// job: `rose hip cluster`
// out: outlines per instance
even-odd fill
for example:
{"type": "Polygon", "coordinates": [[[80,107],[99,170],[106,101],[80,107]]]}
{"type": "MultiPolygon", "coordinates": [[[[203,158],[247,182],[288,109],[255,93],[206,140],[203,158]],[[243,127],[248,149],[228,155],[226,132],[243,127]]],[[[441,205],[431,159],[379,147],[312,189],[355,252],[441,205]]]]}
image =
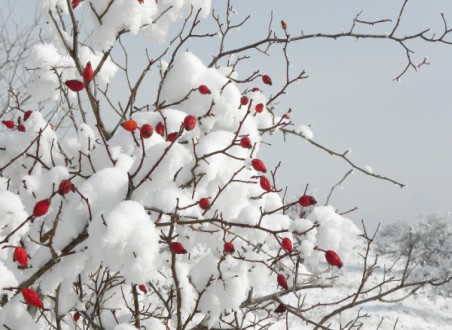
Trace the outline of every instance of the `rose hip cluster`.
{"type": "Polygon", "coordinates": [[[27,121],[33,112],[32,110],[28,110],[24,112],[23,118],[19,116],[17,119],[17,123],[16,123],[12,120],[3,120],[2,123],[5,127],[12,130],[16,129],[17,131],[24,132],[26,131],[26,129],[24,125],[21,123],[27,121]]]}
{"type": "MultiPolygon", "coordinates": [[[[138,128],[142,139],[148,139],[153,135],[154,129],[150,124],[143,124],[140,128],[135,120],[128,119],[123,122],[123,128],[127,131],[134,133],[138,128]]],[[[324,251],[326,260],[332,266],[342,267],[342,263],[339,257],[335,252],[330,250],[326,251],[320,249],[316,246],[316,250],[324,251]]],[[[191,115],[187,115],[181,125],[187,131],[191,131],[196,127],[197,119],[191,115]]],[[[313,196],[307,195],[302,195],[298,201],[299,205],[306,208],[315,205],[317,202],[313,196]]],[[[188,254],[181,242],[169,242],[169,249],[174,254],[188,254]]],[[[257,158],[251,159],[251,166],[254,170],[265,174],[267,169],[263,161],[257,158]]],[[[272,192],[272,186],[269,179],[262,174],[259,179],[260,187],[266,192],[272,192]]],[[[293,245],[290,238],[286,237],[281,240],[280,244],[283,250],[290,255],[293,250],[293,245]]],[[[253,149],[253,144],[249,136],[244,136],[236,143],[245,149],[253,149]]],[[[206,212],[211,208],[211,202],[209,198],[203,197],[198,202],[199,207],[206,212]]],[[[289,290],[286,276],[282,274],[277,274],[277,284],[284,289],[289,290]]],[[[223,249],[224,254],[233,254],[235,250],[233,242],[225,242],[223,249]]],[[[43,204],[36,210],[36,214],[46,214],[49,205],[47,200],[39,202],[43,204]]],[[[165,137],[165,123],[159,122],[155,127],[156,133],[165,137]]],[[[166,141],[173,142],[179,137],[180,132],[166,133],[166,141]]],[[[208,95],[212,93],[210,89],[205,85],[200,85],[197,89],[201,95],[208,95]]],[[[92,79],[92,73],[90,73],[90,63],[85,67],[84,80],[88,81],[92,79]]],[[[240,106],[245,106],[249,104],[250,100],[247,96],[242,96],[240,100],[240,106]]],[[[263,84],[272,85],[272,79],[267,75],[262,75],[263,84]]],[[[85,88],[79,83],[70,83],[74,86],[69,86],[67,81],[68,88],[75,87],[76,91],[85,88]]],[[[264,104],[260,103],[255,106],[256,113],[261,113],[264,109],[264,104]]],[[[275,312],[281,313],[287,310],[285,305],[280,305],[275,312]]],[[[142,284],[138,287],[143,293],[147,293],[146,287],[142,284]]],[[[252,92],[260,91],[257,87],[252,92]]]]}
{"type": "MultiPolygon", "coordinates": [[[[184,120],[182,124],[183,128],[187,131],[191,131],[196,127],[197,121],[196,117],[191,115],[187,115],[184,120]]],[[[143,124],[139,129],[141,138],[146,139],[150,138],[153,135],[154,129],[150,124],[143,124]]],[[[129,119],[123,122],[123,128],[127,131],[133,133],[137,130],[138,126],[137,122],[133,119],[129,119]]],[[[156,133],[163,137],[165,134],[165,127],[163,123],[159,122],[155,128],[156,133]]],[[[167,134],[166,139],[167,141],[172,142],[176,140],[179,136],[179,132],[174,132],[167,134]]]]}
{"type": "MultiPolygon", "coordinates": [[[[84,83],[89,83],[90,81],[94,79],[94,72],[92,67],[91,62],[87,62],[83,72],[83,81],[75,79],[65,80],[65,84],[68,88],[69,89],[74,92],[79,92],[86,88],[86,84],[84,83]]],[[[77,0],[77,4],[78,6],[78,2],[77,0]]]]}
{"type": "MultiPolygon", "coordinates": [[[[50,208],[51,204],[51,199],[57,194],[64,196],[75,189],[72,183],[69,179],[61,180],[57,190],[49,197],[51,198],[41,200],[35,203],[32,214],[29,218],[30,219],[41,217],[47,214],[50,208]]],[[[32,289],[28,288],[23,288],[21,291],[23,297],[26,303],[39,308],[43,308],[43,302],[42,302],[38,293],[32,289]]],[[[29,257],[27,252],[25,248],[21,246],[15,246],[13,253],[13,260],[16,262],[24,269],[28,267],[28,261],[29,257]]]]}
{"type": "MultiPolygon", "coordinates": [[[[322,251],[328,264],[333,267],[335,266],[339,268],[340,268],[344,265],[343,264],[338,254],[334,251],[330,250],[326,250],[326,251],[316,246],[314,250],[322,251]]],[[[286,276],[280,273],[281,274],[277,274],[277,284],[284,289],[287,290],[289,289],[286,276]]],[[[285,238],[281,243],[282,247],[288,252],[292,251],[292,243],[289,238],[285,238]]]]}

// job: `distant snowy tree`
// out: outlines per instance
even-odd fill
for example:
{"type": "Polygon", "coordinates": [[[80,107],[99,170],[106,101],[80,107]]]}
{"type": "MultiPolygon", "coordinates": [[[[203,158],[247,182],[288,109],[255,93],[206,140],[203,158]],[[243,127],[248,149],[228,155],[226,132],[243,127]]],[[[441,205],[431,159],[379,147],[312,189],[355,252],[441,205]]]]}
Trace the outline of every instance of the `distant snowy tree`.
{"type": "MultiPolygon", "coordinates": [[[[342,312],[397,292],[440,283],[436,277],[411,282],[405,272],[396,279],[381,278],[377,285],[367,285],[376,266],[370,255],[373,238],[329,205],[321,206],[308,191],[288,201],[278,183],[278,168],[268,168],[258,154],[264,136],[271,134],[292,134],[345,161],[355,170],[403,187],[401,183],[375,173],[353,162],[346,153],[336,152],[314,141],[310,127],[291,123],[290,110],[278,108],[278,101],[295,82],[308,78],[304,70],[293,74],[287,49],[298,42],[314,38],[383,38],[404,46],[407,39],[420,38],[430,42],[441,42],[449,32],[434,40],[422,35],[402,36],[397,33],[405,2],[389,35],[360,35],[353,30],[336,34],[295,34],[298,28],[272,22],[265,39],[230,49],[228,36],[249,21],[235,10],[231,1],[219,2],[213,12],[210,0],[40,0],[40,10],[48,29],[29,52],[29,102],[5,103],[0,134],[0,284],[1,294],[0,324],[7,329],[165,329],[283,329],[307,326],[319,329],[353,327],[365,321],[360,313],[345,322],[339,317],[342,312]],[[304,298],[310,290],[333,290],[344,269],[356,257],[359,250],[363,256],[362,278],[350,294],[337,300],[321,303],[304,298]],[[252,67],[247,51],[268,53],[272,47],[279,47],[285,56],[282,66],[287,73],[283,82],[271,78],[263,67],[244,78],[238,75],[243,62],[252,67]],[[211,15],[216,27],[209,33],[199,27],[211,15]],[[216,49],[209,61],[201,60],[207,46],[216,49]]],[[[359,20],[357,16],[352,25],[388,23],[359,20]]],[[[414,66],[408,51],[408,69],[414,66]]],[[[412,262],[408,257],[405,270],[412,262]]]]}
{"type": "Polygon", "coordinates": [[[33,21],[24,23],[19,21],[13,14],[15,4],[10,1],[4,1],[0,6],[0,117],[4,117],[8,111],[12,111],[17,104],[21,105],[31,97],[26,88],[28,75],[25,65],[26,60],[29,55],[31,48],[38,40],[38,36],[37,19],[33,21]]]}
{"type": "MultiPolygon", "coordinates": [[[[434,214],[428,216],[419,218],[413,223],[408,224],[404,222],[399,222],[384,226],[381,230],[376,241],[375,250],[378,254],[391,255],[395,258],[402,256],[406,258],[411,252],[413,255],[413,266],[417,266],[417,271],[413,271],[410,275],[410,279],[415,280],[429,279],[433,275],[437,277],[442,276],[446,278],[452,274],[452,258],[450,253],[452,245],[452,214],[434,214]],[[414,244],[414,249],[410,252],[410,245],[414,244]]],[[[434,293],[452,297],[452,281],[442,286],[435,288],[434,293]]]]}

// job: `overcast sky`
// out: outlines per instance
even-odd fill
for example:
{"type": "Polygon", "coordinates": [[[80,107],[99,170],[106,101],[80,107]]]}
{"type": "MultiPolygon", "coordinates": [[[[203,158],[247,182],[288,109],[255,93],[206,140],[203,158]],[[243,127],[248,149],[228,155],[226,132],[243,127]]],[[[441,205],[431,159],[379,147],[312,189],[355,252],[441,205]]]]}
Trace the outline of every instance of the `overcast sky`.
{"type": "MultiPolygon", "coordinates": [[[[352,149],[351,159],[359,164],[371,166],[374,172],[390,177],[407,185],[403,190],[390,183],[356,173],[343,184],[343,189],[337,191],[330,202],[342,212],[357,206],[359,210],[349,215],[356,223],[363,219],[373,228],[377,222],[387,223],[400,218],[410,220],[420,215],[452,211],[452,122],[451,99],[452,47],[422,42],[413,42],[406,44],[415,51],[414,60],[421,62],[425,55],[429,57],[430,65],[422,67],[418,72],[410,71],[398,83],[392,80],[405,68],[406,60],[404,49],[390,40],[362,40],[344,39],[307,41],[292,45],[289,53],[294,70],[305,69],[311,77],[290,91],[286,104],[294,109],[294,122],[312,125],[315,140],[337,151],[352,149]]],[[[403,1],[298,1],[285,1],[273,8],[273,1],[246,1],[240,11],[254,12],[253,19],[266,20],[272,7],[277,22],[284,18],[291,34],[322,32],[334,33],[349,29],[356,14],[364,9],[361,19],[372,21],[389,18],[394,22],[373,27],[359,25],[356,31],[380,33],[391,31],[403,1]]],[[[279,160],[283,161],[281,181],[286,182],[294,193],[302,191],[307,182],[320,202],[324,202],[332,185],[341,179],[350,167],[340,159],[336,159],[308,144],[302,143],[296,138],[291,138],[280,147],[268,149],[264,157],[273,160],[274,164],[279,160]]],[[[410,1],[400,25],[399,35],[413,34],[430,27],[437,35],[442,32],[443,24],[440,13],[444,11],[452,26],[452,3],[448,1],[410,1]]],[[[267,64],[270,75],[282,77],[283,67],[267,64]]]]}
{"type": "MultiPolygon", "coordinates": [[[[362,219],[373,229],[378,222],[387,223],[399,219],[411,220],[418,216],[439,212],[452,211],[452,122],[451,99],[452,47],[416,41],[406,44],[415,51],[414,59],[419,62],[427,55],[431,64],[423,67],[417,72],[410,70],[399,83],[392,81],[406,66],[406,57],[403,48],[390,40],[366,40],[343,39],[339,40],[312,40],[290,44],[289,55],[294,73],[303,69],[307,71],[309,78],[292,87],[275,112],[281,114],[289,108],[293,109],[293,123],[310,124],[314,133],[314,140],[337,151],[352,150],[350,158],[358,164],[371,166],[375,173],[390,177],[407,185],[403,190],[390,183],[357,173],[348,178],[335,193],[329,202],[341,212],[355,207],[359,209],[347,216],[357,223],[362,219]]],[[[275,30],[280,29],[280,19],[286,20],[290,35],[315,32],[336,33],[349,29],[356,14],[364,9],[361,19],[371,21],[388,18],[394,22],[374,26],[358,26],[356,31],[366,33],[382,33],[391,31],[403,0],[360,1],[288,0],[278,2],[267,0],[247,0],[243,1],[231,1],[237,12],[236,21],[251,13],[252,19],[237,33],[232,33],[225,49],[265,37],[271,12],[275,30]]],[[[280,134],[266,141],[272,143],[272,148],[263,148],[260,156],[271,168],[282,162],[279,174],[280,185],[289,185],[289,195],[297,196],[304,191],[305,185],[309,183],[309,190],[323,205],[330,189],[351,168],[342,160],[331,156],[296,137],[291,137],[284,143],[280,134]]],[[[442,32],[443,24],[440,13],[444,11],[452,27],[452,2],[446,0],[429,1],[411,0],[402,21],[398,35],[413,34],[429,28],[437,34],[442,32]]],[[[250,52],[253,58],[242,71],[259,69],[272,76],[274,84],[266,93],[275,92],[284,79],[284,62],[280,48],[274,48],[269,56],[250,52]]],[[[21,20],[31,12],[29,0],[17,0],[15,9],[21,20]]],[[[212,50],[207,48],[195,48],[193,52],[207,61],[212,50]]],[[[214,0],[214,4],[224,9],[226,1],[214,0]]]]}

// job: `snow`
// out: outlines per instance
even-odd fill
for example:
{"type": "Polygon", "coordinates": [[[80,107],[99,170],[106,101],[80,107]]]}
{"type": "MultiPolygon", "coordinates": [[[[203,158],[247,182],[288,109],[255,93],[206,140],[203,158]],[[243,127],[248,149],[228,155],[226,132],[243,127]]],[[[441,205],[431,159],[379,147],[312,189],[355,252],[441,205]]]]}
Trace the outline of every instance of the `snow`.
{"type": "Polygon", "coordinates": [[[299,134],[300,134],[308,140],[312,140],[314,136],[314,135],[310,127],[305,125],[299,125],[295,130],[296,133],[299,134]]]}
{"type": "Polygon", "coordinates": [[[206,285],[211,277],[211,276],[218,275],[216,266],[217,266],[218,259],[211,255],[207,255],[202,258],[191,268],[189,276],[192,280],[193,284],[199,293],[206,285]]]}
{"type": "Polygon", "coordinates": [[[128,324],[121,323],[123,324],[119,324],[115,326],[113,330],[132,330],[137,329],[133,326],[128,324]]]}
{"type": "Polygon", "coordinates": [[[374,173],[373,172],[373,169],[369,166],[365,166],[364,169],[364,171],[370,174],[374,173]]]}
{"type": "MultiPolygon", "coordinates": [[[[8,191],[0,191],[0,200],[2,201],[0,204],[0,240],[2,240],[11,232],[10,228],[14,228],[21,224],[27,218],[28,214],[25,210],[21,200],[19,196],[8,191]]],[[[14,234],[10,239],[9,244],[16,244],[20,238],[27,230],[27,225],[26,225],[14,234]]]]}
{"type": "MultiPolygon", "coordinates": [[[[359,310],[361,314],[370,314],[361,321],[365,322],[365,328],[376,329],[383,318],[380,329],[393,329],[397,322],[396,329],[449,329],[452,321],[450,310],[450,291],[439,293],[437,287],[427,286],[405,300],[395,304],[386,303],[375,300],[367,304],[355,307],[342,313],[338,321],[347,322],[356,317],[359,310]]],[[[403,273],[404,259],[397,261],[398,256],[407,242],[403,239],[397,239],[410,233],[410,226],[406,223],[400,223],[393,225],[384,226],[376,237],[374,249],[370,256],[370,261],[375,257],[375,253],[379,253],[379,267],[371,277],[366,287],[370,288],[383,278],[384,264],[388,270],[393,265],[393,274],[398,278],[403,273]]],[[[333,288],[309,290],[306,294],[305,304],[308,306],[313,303],[338,300],[356,291],[362,277],[362,257],[358,254],[362,254],[362,247],[351,251],[349,260],[337,275],[340,275],[333,283],[333,288]]],[[[442,233],[446,219],[450,220],[450,216],[433,216],[426,219],[421,219],[415,227],[423,232],[423,240],[430,241],[429,235],[442,233]],[[429,223],[429,227],[424,226],[429,223]]],[[[448,269],[448,264],[442,264],[430,269],[430,276],[442,276],[448,269]]],[[[404,291],[385,296],[386,300],[398,299],[408,292],[404,291]]],[[[311,314],[305,314],[306,317],[313,316],[319,319],[325,315],[325,310],[321,309],[311,314]]],[[[416,280],[416,276],[423,272],[419,265],[414,270],[412,280],[416,280]]],[[[275,325],[271,329],[284,329],[283,321],[275,325]]],[[[416,251],[425,251],[425,247],[421,244],[416,251]]],[[[333,329],[339,324],[333,322],[333,329]]],[[[294,327],[298,323],[288,323],[294,327]]],[[[435,246],[430,251],[437,251],[435,246]]],[[[446,226],[450,229],[450,224],[446,226]]]]}
{"type": "Polygon", "coordinates": [[[63,212],[63,216],[67,220],[60,223],[57,229],[55,243],[57,247],[61,248],[66,245],[69,241],[77,236],[88,222],[90,214],[94,216],[98,213],[118,204],[126,196],[128,180],[126,172],[121,169],[113,168],[106,168],[97,172],[77,188],[83,197],[83,198],[76,194],[71,194],[68,203],[63,212]],[[89,208],[86,202],[87,199],[89,203],[89,208]]]}
{"type": "Polygon", "coordinates": [[[143,320],[142,325],[148,329],[159,330],[163,330],[167,329],[165,327],[158,319],[154,318],[148,318],[150,319],[143,320]]]}
{"type": "MultiPolygon", "coordinates": [[[[31,51],[29,63],[31,67],[38,67],[44,69],[39,73],[35,73],[31,78],[31,83],[28,85],[29,91],[35,101],[38,101],[49,96],[49,91],[54,90],[59,86],[58,80],[58,76],[51,71],[51,67],[72,65],[71,61],[69,56],[61,56],[54,44],[44,43],[33,46],[31,51]]],[[[61,77],[65,80],[69,79],[69,76],[74,76],[73,71],[65,71],[68,77],[61,77]]],[[[53,98],[57,98],[59,93],[57,91],[53,91],[51,95],[53,98]]]]}
{"type": "Polygon", "coordinates": [[[53,191],[57,190],[60,183],[62,181],[69,178],[68,168],[61,166],[56,166],[48,170],[43,170],[41,173],[32,175],[26,175],[22,178],[24,185],[20,189],[22,200],[28,207],[29,213],[31,214],[35,203],[40,200],[44,199],[51,195],[53,191]]]}
{"type": "Polygon", "coordinates": [[[270,214],[272,215],[267,215],[262,218],[261,227],[277,231],[280,230],[287,230],[289,226],[291,220],[288,216],[280,214],[270,214]]]}
{"type": "MultiPolygon", "coordinates": [[[[0,272],[2,275],[0,279],[0,287],[3,288],[12,287],[17,286],[18,283],[15,277],[13,272],[1,261],[0,262],[0,272]]],[[[1,259],[4,259],[3,255],[1,259]]]]}
{"type": "Polygon", "coordinates": [[[36,330],[41,330],[44,328],[35,323],[33,319],[27,310],[27,306],[20,301],[23,301],[22,295],[18,295],[8,304],[0,310],[0,323],[7,326],[11,329],[36,330]]]}
{"type": "MultiPolygon", "coordinates": [[[[361,234],[361,231],[354,225],[352,221],[337,214],[332,206],[320,206],[322,207],[317,207],[309,214],[308,219],[318,224],[316,239],[315,244],[324,250],[333,250],[339,254],[344,264],[346,264],[350,258],[349,256],[358,243],[357,237],[361,234]]],[[[311,256],[305,259],[306,264],[319,270],[324,260],[323,252],[315,251],[311,256]]]]}
{"type": "MultiPolygon", "coordinates": [[[[235,323],[234,317],[242,318],[244,328],[251,328],[255,318],[270,319],[269,329],[286,329],[286,319],[274,315],[275,296],[251,313],[242,306],[250,300],[279,292],[275,274],[285,274],[289,284],[318,285],[312,288],[277,296],[282,302],[295,306],[302,301],[308,306],[340,300],[356,291],[362,277],[363,232],[330,205],[305,208],[302,214],[298,205],[286,210],[280,192],[264,192],[258,183],[260,174],[250,166],[250,161],[259,156],[262,131],[283,122],[276,103],[255,114],[255,104],[268,105],[268,95],[261,91],[251,92],[249,88],[230,79],[240,75],[232,66],[209,67],[194,52],[186,51],[160,59],[161,89],[156,101],[149,95],[143,111],[137,110],[141,99],[114,119],[116,128],[108,127],[102,137],[85,89],[75,94],[63,86],[66,79],[81,79],[79,68],[91,60],[94,69],[117,42],[118,33],[143,34],[152,46],[162,42],[170,49],[167,38],[175,24],[200,8],[200,18],[210,15],[210,0],[169,0],[140,2],[133,0],[85,0],[73,11],[64,0],[41,0],[41,11],[50,22],[49,12],[68,19],[71,11],[81,25],[80,40],[76,64],[63,43],[72,44],[72,35],[51,25],[49,39],[33,47],[28,65],[33,68],[28,89],[34,102],[58,100],[55,115],[65,116],[69,105],[87,110],[86,123],[75,114],[76,125],[51,129],[49,117],[36,110],[25,123],[26,132],[0,128],[0,242],[20,225],[24,224],[0,249],[0,288],[8,300],[0,310],[0,323],[16,330],[49,328],[48,320],[53,323],[56,292],[62,330],[75,327],[71,316],[77,310],[85,312],[106,329],[121,330],[133,329],[135,298],[145,315],[141,325],[150,329],[177,329],[177,307],[184,321],[198,310],[187,326],[192,329],[202,322],[208,327],[225,328],[224,320],[235,323]],[[46,309],[40,312],[51,318],[36,316],[29,312],[15,288],[33,277],[32,287],[41,293],[46,309]],[[125,119],[135,120],[138,126],[165,123],[165,135],[155,133],[148,139],[140,138],[139,130],[130,133],[120,125],[125,119]],[[22,270],[12,258],[13,247],[23,245],[30,257],[29,267],[22,270]],[[51,206],[47,215],[35,219],[31,215],[35,202],[49,198],[51,206]],[[329,266],[325,259],[325,249],[337,252],[344,264],[341,269],[329,266]],[[70,179],[76,189],[63,196],[57,194],[57,186],[63,179],[70,179]],[[181,125],[187,115],[194,115],[198,124],[188,132],[181,125]],[[170,242],[180,242],[188,253],[173,255],[168,246],[170,242]],[[280,247],[280,242],[285,236],[293,241],[294,249],[290,255],[280,247]],[[253,149],[240,148],[239,140],[248,135],[253,143],[253,149]],[[149,291],[134,296],[133,285],[146,284],[149,291]],[[198,203],[201,198],[210,198],[211,208],[203,211],[198,203]],[[233,241],[235,253],[226,254],[223,250],[224,243],[233,241]],[[243,94],[250,98],[250,107],[239,105],[243,94]],[[200,94],[199,85],[207,85],[212,94],[200,94]],[[167,134],[181,132],[174,142],[167,141],[167,134]],[[175,298],[178,287],[180,302],[175,298]],[[111,3],[111,8],[99,16],[111,3]]],[[[365,326],[375,329],[383,316],[382,330],[392,328],[397,319],[399,329],[422,325],[422,329],[445,328],[450,324],[450,285],[435,289],[430,288],[400,304],[388,306],[376,300],[362,306],[361,312],[372,313],[365,326]]],[[[450,234],[448,217],[410,228],[396,226],[383,230],[377,250],[382,254],[380,261],[387,265],[393,264],[399,251],[405,259],[407,248],[399,243],[411,234],[424,235],[441,242],[437,245],[421,239],[422,248],[429,251],[428,258],[420,258],[421,271],[410,274],[410,281],[444,274],[443,265],[451,266],[448,247],[450,234]]],[[[102,117],[108,117],[114,105],[100,95],[121,71],[119,62],[108,56],[91,87],[92,94],[102,105],[102,117]]],[[[335,328],[355,318],[360,305],[330,320],[335,328]]],[[[304,312],[306,316],[318,321],[336,306],[327,305],[304,312]]],[[[384,268],[378,268],[365,287],[379,286],[384,268]]],[[[310,126],[300,125],[294,130],[308,140],[314,139],[310,126]]],[[[290,316],[287,321],[290,329],[298,329],[306,325],[298,318],[290,316]]],[[[403,273],[403,263],[397,263],[392,270],[398,276],[403,273]]],[[[20,121],[22,113],[10,111],[11,120],[20,121]]]]}
{"type": "Polygon", "coordinates": [[[311,257],[314,251],[313,249],[316,244],[317,229],[312,221],[307,219],[297,219],[292,222],[289,229],[294,235],[297,245],[299,245],[299,251],[302,256],[306,258],[311,257]],[[301,237],[300,234],[304,234],[301,237]]]}
{"type": "Polygon", "coordinates": [[[110,269],[115,272],[120,271],[124,278],[131,283],[141,283],[150,280],[160,265],[158,259],[159,252],[158,235],[152,222],[151,222],[142,205],[133,201],[122,201],[107,214],[96,216],[90,224],[88,229],[89,237],[87,241],[88,250],[91,251],[89,258],[91,262],[99,262],[110,269]],[[108,254],[103,252],[108,250],[108,254]]]}

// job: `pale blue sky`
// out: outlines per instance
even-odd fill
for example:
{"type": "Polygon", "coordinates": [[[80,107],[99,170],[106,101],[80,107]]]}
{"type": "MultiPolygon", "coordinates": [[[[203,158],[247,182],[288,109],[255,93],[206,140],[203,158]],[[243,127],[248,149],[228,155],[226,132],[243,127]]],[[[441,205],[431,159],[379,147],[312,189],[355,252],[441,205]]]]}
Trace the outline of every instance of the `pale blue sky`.
{"type": "MultiPolygon", "coordinates": [[[[414,42],[407,44],[416,52],[415,59],[421,61],[427,55],[431,63],[417,72],[409,71],[399,83],[391,81],[406,65],[404,49],[389,40],[342,40],[322,40],[303,42],[292,46],[290,53],[294,69],[305,68],[310,77],[293,89],[284,105],[294,108],[294,122],[312,124],[316,140],[338,151],[352,150],[351,158],[359,164],[371,166],[375,172],[408,184],[404,189],[357,173],[347,179],[342,190],[337,190],[330,203],[342,211],[358,206],[359,210],[349,215],[356,223],[363,219],[373,227],[378,222],[390,222],[398,218],[411,219],[419,215],[442,211],[452,211],[452,121],[451,100],[452,47],[414,42]]],[[[394,20],[403,1],[350,1],[286,1],[273,9],[275,21],[283,19],[288,23],[290,33],[295,34],[303,29],[305,33],[322,32],[339,32],[343,29],[348,30],[355,15],[363,9],[362,19],[373,20],[390,18],[394,20]]],[[[322,203],[331,188],[350,168],[346,163],[291,137],[282,148],[273,148],[267,154],[267,158],[272,157],[283,161],[284,180],[292,186],[291,192],[302,191],[307,182],[322,203]]],[[[447,1],[410,1],[400,31],[400,35],[418,32],[430,27],[438,34],[442,27],[440,12],[451,13],[450,22],[452,26],[452,3],[447,1]]],[[[248,11],[255,8],[271,10],[272,1],[246,1],[248,11]]],[[[371,31],[378,33],[391,31],[394,22],[371,29],[367,26],[357,30],[364,33],[371,31]]],[[[267,65],[273,77],[283,74],[277,66],[267,65]]],[[[270,15],[261,13],[252,15],[264,19],[270,15]]]]}
{"type": "MultiPolygon", "coordinates": [[[[428,55],[431,63],[417,72],[409,71],[399,84],[391,80],[407,65],[404,50],[390,40],[312,40],[291,44],[289,52],[294,72],[305,68],[310,78],[292,87],[277,112],[281,113],[291,106],[293,121],[298,124],[311,124],[315,140],[337,151],[352,149],[351,159],[361,165],[370,165],[375,172],[407,184],[403,190],[389,183],[356,173],[347,179],[342,189],[337,190],[330,202],[342,212],[357,206],[358,210],[348,216],[357,223],[363,218],[373,229],[378,222],[387,223],[399,218],[412,219],[419,215],[452,210],[452,122],[451,99],[452,47],[415,41],[408,44],[416,53],[414,57],[418,62],[428,55]]],[[[273,13],[275,30],[280,29],[279,20],[285,19],[290,34],[321,32],[335,33],[349,29],[356,14],[364,9],[361,19],[374,20],[386,18],[396,19],[402,0],[387,0],[375,1],[365,0],[327,1],[289,0],[277,2],[268,0],[231,1],[237,12],[237,20],[251,14],[251,21],[237,33],[231,35],[227,48],[265,37],[271,10],[273,13]]],[[[301,193],[308,182],[320,204],[324,202],[330,189],[350,168],[343,160],[334,158],[297,138],[289,137],[285,144],[279,134],[272,139],[267,139],[275,148],[263,148],[261,155],[271,169],[281,160],[282,166],[279,172],[280,183],[289,185],[289,193],[297,195],[301,193]]],[[[414,33],[430,27],[438,34],[444,26],[439,12],[444,11],[452,27],[452,3],[446,0],[430,1],[411,0],[400,27],[399,35],[414,33]]],[[[254,57],[244,70],[261,69],[272,76],[274,85],[265,92],[275,91],[284,74],[281,48],[274,48],[270,57],[251,52],[254,57]]],[[[18,17],[23,20],[31,13],[29,0],[17,0],[15,4],[18,17]]],[[[357,27],[359,32],[383,33],[392,29],[394,22],[373,27],[365,26],[357,27]]],[[[193,48],[194,53],[207,61],[211,48],[193,48]]],[[[215,4],[223,8],[226,1],[213,0],[215,4]]]]}

